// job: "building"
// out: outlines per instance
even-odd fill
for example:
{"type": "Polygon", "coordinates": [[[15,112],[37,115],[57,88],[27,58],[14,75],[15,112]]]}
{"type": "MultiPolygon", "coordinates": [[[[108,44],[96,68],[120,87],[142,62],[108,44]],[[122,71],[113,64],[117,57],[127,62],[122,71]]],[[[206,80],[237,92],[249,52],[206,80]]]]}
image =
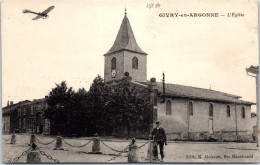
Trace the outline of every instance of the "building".
{"type": "Polygon", "coordinates": [[[141,50],[136,41],[126,13],[125,14],[125,15],[114,43],[110,50],[104,55],[105,57],[104,78],[106,83],[107,82],[117,80],[119,80],[123,78],[126,71],[130,74],[133,79],[137,81],[146,81],[147,79],[146,75],[147,61],[147,53],[141,50]]]}
{"type": "Polygon", "coordinates": [[[3,124],[3,133],[10,133],[14,132],[21,133],[48,133],[49,131],[49,121],[46,119],[44,119],[44,111],[47,107],[46,100],[45,98],[43,99],[36,99],[32,101],[28,101],[28,100],[20,102],[16,104],[12,104],[8,105],[7,106],[2,108],[3,124]]]}
{"type": "Polygon", "coordinates": [[[213,90],[193,87],[160,82],[156,82],[155,78],[151,81],[147,81],[147,54],[138,45],[136,41],[126,12],[113,45],[109,51],[104,55],[105,59],[104,78],[106,83],[116,82],[122,80],[125,76],[125,72],[128,72],[131,78],[130,81],[136,85],[152,89],[149,91],[154,91],[152,103],[154,104],[152,112],[153,114],[153,123],[151,123],[151,128],[155,121],[160,120],[164,128],[169,139],[176,140],[183,140],[187,139],[198,140],[214,140],[237,141],[251,141],[253,130],[250,125],[251,117],[251,105],[255,103],[240,100],[242,97],[213,90]]]}
{"type": "Polygon", "coordinates": [[[19,128],[18,117],[18,109],[19,109],[31,101],[26,100],[24,101],[22,101],[15,104],[11,101],[9,105],[9,101],[7,105],[7,106],[2,108],[2,129],[3,133],[20,132],[19,128]]]}

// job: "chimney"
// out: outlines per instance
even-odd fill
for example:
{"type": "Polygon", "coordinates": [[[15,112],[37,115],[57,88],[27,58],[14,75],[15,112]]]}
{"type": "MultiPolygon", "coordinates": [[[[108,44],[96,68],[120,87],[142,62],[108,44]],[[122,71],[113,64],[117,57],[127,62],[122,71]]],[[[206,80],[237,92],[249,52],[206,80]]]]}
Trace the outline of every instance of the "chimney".
{"type": "Polygon", "coordinates": [[[13,105],[13,101],[10,101],[10,105],[13,105]]]}
{"type": "Polygon", "coordinates": [[[8,99],[7,106],[9,106],[9,101],[8,99]]]}

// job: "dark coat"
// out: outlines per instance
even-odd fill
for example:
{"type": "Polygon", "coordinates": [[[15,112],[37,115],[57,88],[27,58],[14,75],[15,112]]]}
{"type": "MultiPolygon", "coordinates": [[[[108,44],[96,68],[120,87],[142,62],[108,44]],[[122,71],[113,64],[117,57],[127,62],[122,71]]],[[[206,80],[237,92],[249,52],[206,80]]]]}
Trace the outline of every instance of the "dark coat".
{"type": "Polygon", "coordinates": [[[155,128],[153,130],[151,134],[152,134],[153,137],[154,135],[154,141],[161,142],[167,142],[166,133],[165,135],[165,130],[164,129],[160,127],[159,129],[155,128]]]}

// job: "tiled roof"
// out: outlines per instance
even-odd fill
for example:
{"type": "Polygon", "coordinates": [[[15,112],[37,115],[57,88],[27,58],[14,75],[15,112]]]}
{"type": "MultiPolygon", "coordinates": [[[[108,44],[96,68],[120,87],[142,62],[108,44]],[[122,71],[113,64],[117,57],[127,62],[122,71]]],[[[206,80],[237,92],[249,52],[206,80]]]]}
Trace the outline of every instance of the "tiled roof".
{"type": "MultiPolygon", "coordinates": [[[[216,101],[232,103],[243,104],[251,105],[256,104],[251,102],[241,100],[237,99],[242,97],[238,96],[221,92],[209,89],[198,88],[194,87],[166,83],[165,86],[165,95],[167,96],[180,97],[194,99],[198,99],[212,101],[216,101]]],[[[162,93],[163,91],[163,83],[161,82],[156,82],[157,84],[157,88],[159,93],[162,93]]],[[[150,83],[148,82],[140,82],[140,83],[148,85],[150,83]]]]}
{"type": "Polygon", "coordinates": [[[35,104],[45,102],[46,99],[44,98],[42,99],[35,99],[32,101],[27,100],[19,102],[15,104],[7,106],[2,108],[2,114],[8,114],[12,112],[16,109],[17,109],[18,106],[22,106],[35,104]]]}
{"type": "Polygon", "coordinates": [[[2,108],[2,114],[9,114],[10,113],[14,110],[19,106],[22,106],[27,104],[31,102],[29,100],[25,100],[25,101],[18,102],[18,103],[7,106],[2,108]]]}
{"type": "Polygon", "coordinates": [[[122,50],[126,50],[131,51],[142,54],[147,55],[144,51],[142,51],[140,47],[138,45],[135,39],[132,29],[130,25],[130,23],[126,15],[125,13],[125,15],[119,30],[115,41],[112,47],[111,48],[105,55],[112,54],[110,53],[116,52],[122,50]]]}

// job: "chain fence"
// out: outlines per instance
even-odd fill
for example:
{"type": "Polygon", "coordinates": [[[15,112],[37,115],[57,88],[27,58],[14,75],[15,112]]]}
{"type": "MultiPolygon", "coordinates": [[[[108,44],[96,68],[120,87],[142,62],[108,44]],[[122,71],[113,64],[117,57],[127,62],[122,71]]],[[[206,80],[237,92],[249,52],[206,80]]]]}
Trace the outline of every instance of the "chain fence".
{"type": "MultiPolygon", "coordinates": [[[[112,158],[108,160],[105,162],[110,162],[121,156],[123,155],[121,154],[127,153],[130,145],[132,145],[132,143],[128,144],[126,148],[122,150],[118,150],[113,148],[108,145],[103,141],[100,140],[100,141],[103,145],[111,150],[120,153],[117,155],[115,155],[111,157],[112,158]]],[[[52,156],[48,155],[38,147],[34,148],[37,150],[39,150],[40,154],[44,156],[48,159],[53,161],[55,163],[60,163],[59,160],[52,158],[52,156]]],[[[64,139],[62,137],[62,141],[71,147],[78,148],[80,148],[86,146],[92,142],[94,140],[92,139],[90,140],[86,143],[82,145],[78,146],[73,145],[69,143],[64,139]]],[[[22,153],[21,155],[15,158],[10,162],[15,163],[20,159],[20,158],[26,155],[32,150],[33,150],[31,146],[29,149],[23,152],[22,153]]],[[[37,142],[44,145],[48,145],[52,143],[56,140],[56,138],[51,141],[47,143],[42,143],[38,137],[36,137],[37,142]]],[[[135,150],[140,149],[150,142],[149,140],[143,144],[135,150]]],[[[4,139],[2,140],[9,141],[12,137],[8,138],[10,139],[4,139]]]]}
{"type": "Polygon", "coordinates": [[[12,137],[12,136],[8,139],[2,139],[5,141],[9,141],[12,137]]]}
{"type": "MultiPolygon", "coordinates": [[[[114,151],[119,152],[121,152],[119,154],[112,157],[110,157],[112,158],[106,161],[109,162],[110,162],[114,160],[118,157],[122,156],[123,153],[127,153],[128,151],[127,150],[131,144],[130,144],[123,150],[122,151],[116,150],[111,147],[107,145],[102,141],[101,141],[105,146],[114,151]]],[[[146,142],[137,148],[138,149],[140,149],[150,142],[151,141],[148,141],[146,142]]]]}
{"type": "Polygon", "coordinates": [[[75,146],[69,143],[64,139],[62,137],[62,141],[65,141],[63,142],[70,146],[76,148],[80,148],[86,146],[91,142],[94,140],[92,139],[88,142],[85,144],[79,146],[75,146]]]}
{"type": "Polygon", "coordinates": [[[54,142],[56,139],[54,139],[51,141],[47,143],[45,143],[41,142],[39,138],[35,136],[38,143],[42,144],[43,145],[48,145],[54,142]]]}
{"type": "Polygon", "coordinates": [[[123,150],[119,151],[121,150],[118,150],[114,149],[106,144],[102,141],[100,142],[105,145],[105,146],[113,151],[122,153],[126,153],[127,151],[126,150],[128,149],[129,145],[123,150]]]}
{"type": "Polygon", "coordinates": [[[28,152],[32,150],[31,146],[29,149],[23,152],[22,153],[21,155],[13,159],[12,163],[16,163],[20,158],[28,154],[28,152]]]}
{"type": "Polygon", "coordinates": [[[150,142],[149,140],[143,144],[137,148],[140,149],[141,148],[150,142]]]}
{"type": "Polygon", "coordinates": [[[59,160],[52,158],[52,156],[48,155],[43,151],[41,150],[37,147],[38,151],[39,149],[40,154],[46,157],[50,160],[54,161],[56,163],[60,163],[59,160]]]}

